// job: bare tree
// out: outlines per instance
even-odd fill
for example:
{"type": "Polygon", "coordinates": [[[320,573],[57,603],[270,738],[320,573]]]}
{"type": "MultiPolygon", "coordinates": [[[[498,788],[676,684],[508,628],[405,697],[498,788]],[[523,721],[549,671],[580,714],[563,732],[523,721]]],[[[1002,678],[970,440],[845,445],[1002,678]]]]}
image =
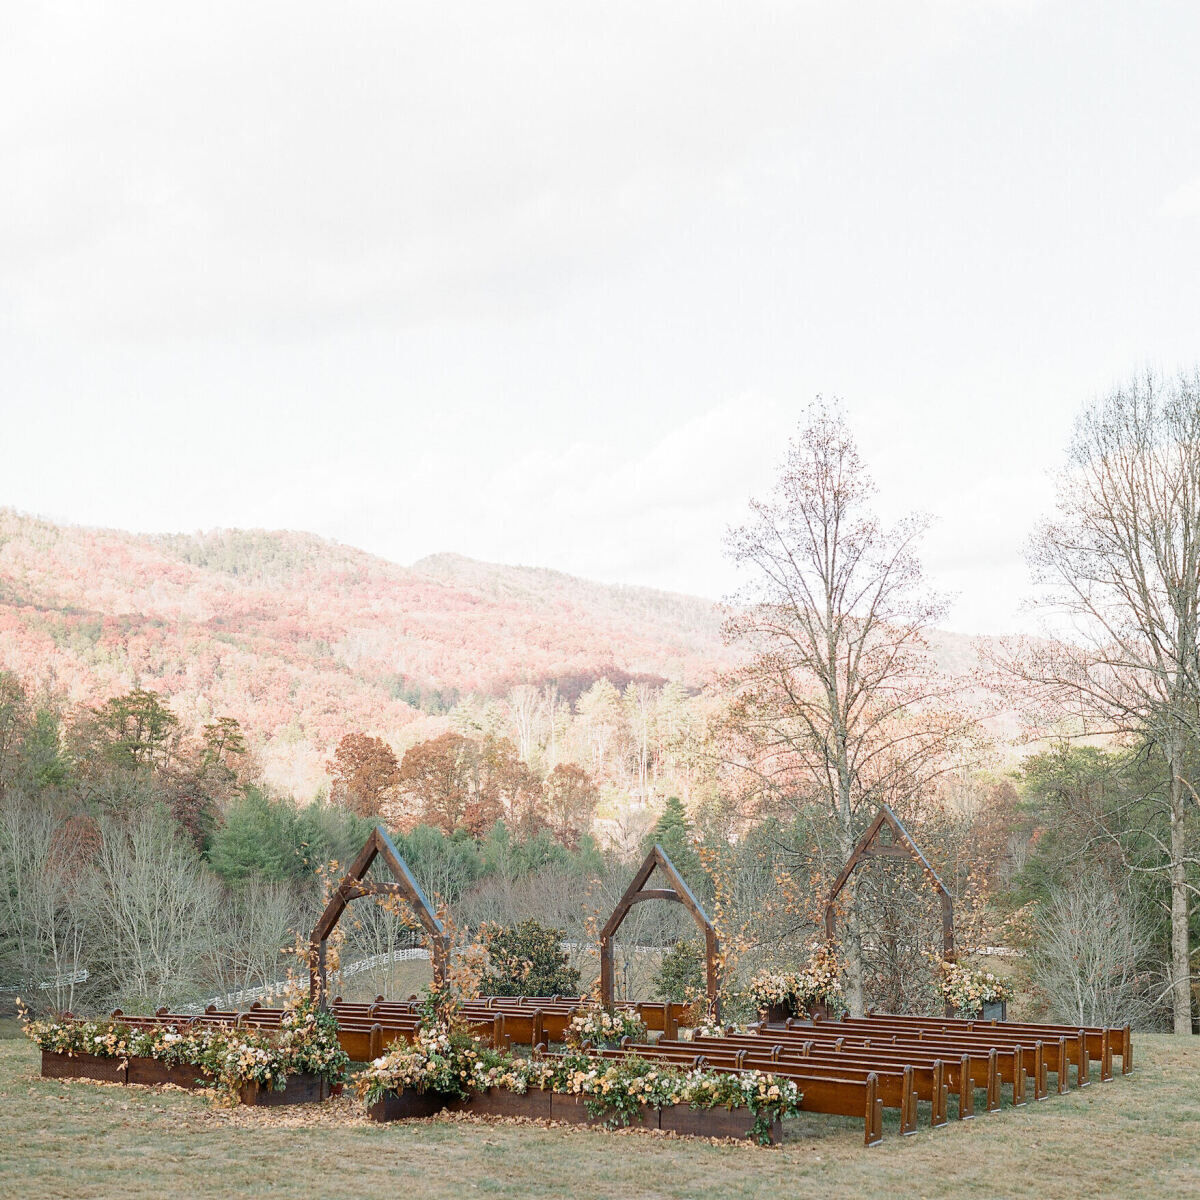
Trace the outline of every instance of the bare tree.
{"type": "Polygon", "coordinates": [[[1041,910],[1035,925],[1035,947],[1031,962],[1034,983],[1047,997],[1053,1018],[1077,1026],[1118,1026],[1127,1022],[1144,1027],[1158,1014],[1161,1021],[1162,974],[1152,967],[1153,927],[1138,911],[1126,892],[1114,889],[1103,879],[1091,877],[1077,879],[1072,886],[1051,896],[1041,910]]]}
{"type": "Polygon", "coordinates": [[[221,905],[210,910],[214,925],[207,933],[209,969],[216,991],[227,998],[229,1003],[236,1007],[238,994],[260,988],[270,988],[282,978],[287,966],[282,956],[302,927],[299,905],[292,891],[283,884],[252,878],[245,886],[227,895],[221,905]]]}
{"type": "Polygon", "coordinates": [[[77,899],[79,868],[66,830],[49,807],[13,793],[0,798],[0,975],[4,983],[20,988],[31,1007],[53,1007],[56,1011],[73,1007],[87,977],[85,950],[88,940],[77,899]]]}
{"type": "MultiPolygon", "coordinates": [[[[869,508],[874,490],[840,410],[818,401],[789,449],[772,495],[752,503],[752,520],[727,536],[728,554],[749,580],[733,598],[725,636],[750,650],[750,662],[732,678],[736,689],[735,726],[750,739],[755,754],[747,763],[772,788],[789,796],[816,795],[834,822],[838,852],[843,863],[854,847],[860,810],[903,790],[907,795],[941,771],[974,725],[961,710],[952,710],[953,686],[932,671],[922,633],[943,613],[943,604],[926,589],[913,545],[926,524],[915,516],[886,529],[869,508]]],[[[848,999],[854,1012],[862,1011],[862,974],[852,896],[844,938],[848,999]]]]}
{"type": "Polygon", "coordinates": [[[508,701],[517,736],[517,745],[519,757],[526,763],[531,762],[535,746],[535,725],[540,699],[538,687],[528,684],[521,684],[510,689],[508,701]]]}
{"type": "Polygon", "coordinates": [[[179,841],[168,819],[149,811],[125,821],[101,820],[89,885],[82,897],[88,923],[96,933],[93,961],[109,984],[109,999],[153,1008],[166,1003],[190,999],[211,981],[206,962],[210,950],[209,933],[216,927],[220,890],[217,882],[179,841]]]}
{"type": "Polygon", "coordinates": [[[1194,766],[1200,739],[1200,662],[1196,640],[1200,629],[1200,372],[1165,387],[1150,375],[1117,390],[1079,417],[1069,450],[1068,469],[1058,486],[1057,515],[1035,534],[1029,556],[1041,592],[1037,603],[1066,622],[1048,629],[1059,638],[1020,647],[1007,666],[1044,701],[1079,718],[1085,730],[1137,736],[1155,745],[1166,763],[1164,838],[1148,826],[1141,832],[1158,839],[1170,894],[1172,1004],[1175,1033],[1191,1033],[1189,916],[1197,889],[1188,880],[1188,866],[1197,862],[1187,843],[1198,794],[1194,766]]]}

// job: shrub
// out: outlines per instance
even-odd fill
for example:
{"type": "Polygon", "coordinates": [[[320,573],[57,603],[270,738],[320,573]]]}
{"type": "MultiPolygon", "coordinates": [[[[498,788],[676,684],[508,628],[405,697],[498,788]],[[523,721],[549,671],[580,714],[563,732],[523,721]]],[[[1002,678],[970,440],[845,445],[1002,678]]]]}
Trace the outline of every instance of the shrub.
{"type": "Polygon", "coordinates": [[[664,1001],[689,1002],[705,994],[705,962],[703,950],[696,942],[680,939],[663,956],[660,968],[654,980],[654,996],[664,1001]]]}
{"type": "Polygon", "coordinates": [[[568,964],[566,954],[561,950],[562,930],[544,927],[535,920],[530,919],[510,927],[484,926],[482,939],[488,955],[488,971],[480,982],[485,994],[500,996],[532,996],[578,995],[580,986],[580,972],[568,964]]]}

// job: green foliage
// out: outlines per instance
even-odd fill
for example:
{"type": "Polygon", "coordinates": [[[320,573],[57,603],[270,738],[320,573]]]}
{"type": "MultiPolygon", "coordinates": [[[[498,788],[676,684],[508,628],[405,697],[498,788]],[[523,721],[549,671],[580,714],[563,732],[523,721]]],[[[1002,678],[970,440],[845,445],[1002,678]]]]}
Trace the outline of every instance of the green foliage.
{"type": "Polygon", "coordinates": [[[441,830],[428,826],[418,826],[406,835],[394,835],[393,840],[418,881],[434,904],[438,899],[453,906],[471,886],[481,878],[485,870],[479,843],[460,832],[448,837],[441,830]]]}
{"type": "Polygon", "coordinates": [[[535,920],[530,919],[508,928],[490,927],[484,931],[484,943],[487,949],[489,961],[488,971],[481,983],[483,994],[501,996],[543,996],[580,994],[580,971],[570,966],[565,953],[561,949],[563,930],[544,927],[535,920]]]}
{"type": "Polygon", "coordinates": [[[213,870],[229,884],[240,883],[254,876],[273,882],[301,879],[333,859],[344,865],[358,852],[373,826],[371,822],[361,820],[349,813],[317,801],[298,811],[288,800],[273,799],[258,787],[252,786],[230,804],[223,823],[210,839],[209,858],[213,870]]]}
{"type": "Polygon", "coordinates": [[[213,868],[227,883],[239,883],[254,875],[273,881],[282,881],[291,875],[294,816],[284,805],[273,801],[259,788],[249,787],[243,797],[230,806],[223,824],[210,841],[209,858],[213,868]]]}
{"type": "Polygon", "coordinates": [[[648,853],[656,843],[661,846],[676,868],[691,886],[702,874],[701,863],[694,844],[694,831],[679,797],[671,796],[665,802],[663,812],[643,845],[643,852],[648,853]]]}
{"type": "Polygon", "coordinates": [[[528,838],[517,841],[503,821],[497,821],[480,844],[483,873],[509,879],[518,878],[550,865],[566,866],[571,860],[571,854],[545,831],[540,831],[528,838]]]}
{"type": "Polygon", "coordinates": [[[1154,821],[1148,803],[1160,786],[1164,771],[1147,751],[1110,751],[1091,746],[1063,745],[1026,759],[1022,775],[1023,809],[1036,835],[1031,854],[1016,879],[1010,901],[1014,907],[1031,902],[1040,902],[1071,884],[1077,878],[1100,871],[1116,880],[1128,875],[1117,844],[1133,859],[1154,853],[1154,832],[1154,821]]]}
{"type": "Polygon", "coordinates": [[[34,790],[60,789],[66,785],[69,777],[69,766],[62,753],[59,718],[56,713],[48,709],[39,709],[25,734],[21,750],[22,772],[34,790]]]}
{"type": "Polygon", "coordinates": [[[162,703],[156,693],[138,688],[124,695],[112,698],[93,712],[104,755],[113,766],[134,770],[161,764],[169,753],[172,740],[178,733],[179,721],[170,708],[162,703]]]}
{"type": "Polygon", "coordinates": [[[654,982],[654,994],[657,999],[668,1001],[687,1002],[705,994],[705,961],[703,948],[695,941],[680,939],[664,955],[654,982]]]}

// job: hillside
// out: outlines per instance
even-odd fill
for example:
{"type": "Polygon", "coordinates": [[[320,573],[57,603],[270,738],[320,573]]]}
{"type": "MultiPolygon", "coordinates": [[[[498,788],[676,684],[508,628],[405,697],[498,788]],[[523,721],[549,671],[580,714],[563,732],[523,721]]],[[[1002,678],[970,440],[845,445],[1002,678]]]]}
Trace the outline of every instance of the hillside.
{"type": "MultiPolygon", "coordinates": [[[[137,685],[158,690],[190,724],[228,713],[241,721],[269,778],[305,797],[323,782],[325,762],[341,734],[354,729],[382,735],[399,749],[444,727],[446,713],[463,693],[502,695],[513,683],[558,681],[568,701],[599,674],[672,679],[694,688],[729,660],[713,605],[704,599],[641,588],[598,584],[546,569],[493,565],[443,553],[405,567],[307,533],[223,530],[199,535],[146,536],[48,523],[0,508],[0,665],[75,703],[92,703],[137,685]]],[[[970,639],[939,632],[933,646],[944,669],[957,673],[972,669],[976,653],[970,639]]]]}
{"type": "Polygon", "coordinates": [[[442,554],[407,568],[311,535],[291,532],[223,531],[193,536],[149,536],[57,525],[0,509],[0,665],[77,702],[93,702],[139,684],[162,692],[186,720],[197,722],[227,712],[243,722],[270,778],[305,795],[319,784],[331,746],[350,728],[379,733],[400,747],[434,730],[460,693],[500,693],[512,683],[605,672],[658,676],[697,686],[723,658],[716,615],[707,601],[644,589],[601,585],[545,570],[493,566],[442,554]]]}

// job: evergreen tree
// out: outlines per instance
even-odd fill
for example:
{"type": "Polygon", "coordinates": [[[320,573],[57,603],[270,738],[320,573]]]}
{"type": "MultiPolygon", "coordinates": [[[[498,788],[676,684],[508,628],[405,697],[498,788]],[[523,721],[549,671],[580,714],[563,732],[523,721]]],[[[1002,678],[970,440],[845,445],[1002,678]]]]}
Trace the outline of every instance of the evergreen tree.
{"type": "Polygon", "coordinates": [[[644,844],[643,850],[647,854],[656,844],[660,845],[676,868],[690,885],[701,875],[701,865],[694,843],[694,831],[679,797],[671,796],[666,800],[663,811],[644,844]]]}
{"type": "Polygon", "coordinates": [[[664,955],[654,982],[654,994],[658,999],[666,1001],[688,1002],[705,995],[704,950],[694,941],[679,939],[664,955]]]}

